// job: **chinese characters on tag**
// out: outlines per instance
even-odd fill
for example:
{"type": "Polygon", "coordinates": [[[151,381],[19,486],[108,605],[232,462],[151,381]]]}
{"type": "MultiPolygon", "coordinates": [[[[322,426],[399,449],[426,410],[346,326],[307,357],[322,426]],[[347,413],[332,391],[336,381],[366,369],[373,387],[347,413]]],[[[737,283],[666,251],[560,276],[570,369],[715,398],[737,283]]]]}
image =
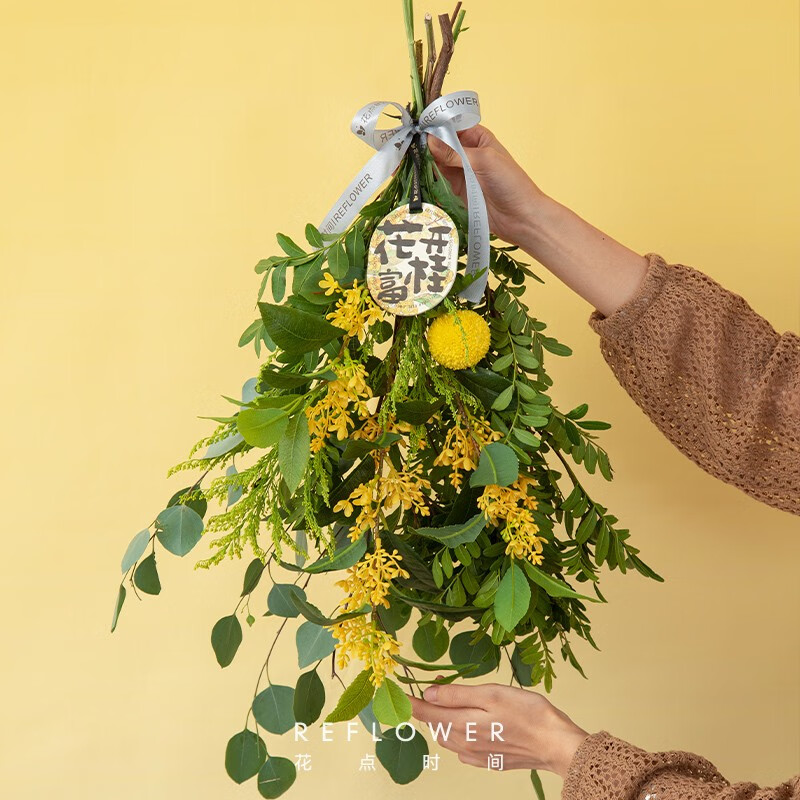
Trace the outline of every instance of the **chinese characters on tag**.
{"type": "Polygon", "coordinates": [[[440,207],[423,202],[423,211],[411,214],[408,204],[396,208],[383,218],[376,227],[371,239],[367,267],[367,285],[372,296],[378,305],[395,315],[412,316],[425,312],[440,303],[449,292],[454,282],[458,265],[458,232],[452,220],[440,207]]]}

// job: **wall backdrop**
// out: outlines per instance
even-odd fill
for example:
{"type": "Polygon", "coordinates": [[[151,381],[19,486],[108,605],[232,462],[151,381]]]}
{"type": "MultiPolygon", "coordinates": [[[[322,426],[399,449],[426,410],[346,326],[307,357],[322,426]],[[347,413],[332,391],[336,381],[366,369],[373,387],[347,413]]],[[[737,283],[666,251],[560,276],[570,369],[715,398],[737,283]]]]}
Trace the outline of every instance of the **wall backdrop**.
{"type": "MultiPolygon", "coordinates": [[[[191,568],[209,549],[202,543],[187,559],[161,557],[162,595],[140,603],[130,592],[115,634],[109,630],[122,553],[128,541],[185,481],[164,474],[211,425],[197,416],[229,413],[226,401],[258,367],[252,350],[236,348],[239,334],[255,315],[256,261],[275,252],[275,231],[301,236],[304,223],[318,220],[371,152],[348,132],[351,114],[369,99],[410,99],[401,0],[301,3],[191,0],[122,2],[33,0],[0,8],[0,213],[3,547],[0,570],[3,646],[0,793],[13,798],[256,798],[255,784],[236,787],[223,772],[224,743],[241,727],[274,621],[258,617],[233,665],[222,671],[208,641],[213,623],[236,603],[246,562],[228,562],[208,572],[191,568]]],[[[480,96],[485,122],[546,191],[633,249],[697,267],[742,295],[779,330],[800,329],[800,47],[800,14],[796,0],[695,2],[467,0],[467,23],[443,90],[474,89],[480,96]]],[[[606,729],[647,749],[688,749],[705,755],[730,779],[778,782],[800,771],[800,581],[800,523],[710,478],[665,441],[622,390],[601,357],[586,303],[552,279],[528,292],[538,314],[576,355],[553,366],[558,405],[588,401],[593,414],[614,424],[603,437],[616,468],[615,482],[587,481],[630,528],[646,559],[667,578],[663,586],[634,575],[604,577],[609,606],[592,608],[600,652],[582,649],[587,682],[562,664],[551,698],[588,730],[606,729]]],[[[364,791],[390,798],[409,797],[382,772],[358,772],[363,745],[310,743],[313,771],[300,774],[289,796],[345,798],[364,791]]],[[[528,773],[480,771],[441,748],[440,768],[412,785],[421,797],[478,797],[501,786],[511,796],[529,796],[528,773]]],[[[296,675],[292,639],[286,637],[271,670],[276,683],[296,675]]],[[[417,1],[417,17],[453,10],[417,1]]],[[[546,788],[556,797],[560,781],[546,779],[546,788]]],[[[271,747],[291,757],[292,744],[271,747]]]]}

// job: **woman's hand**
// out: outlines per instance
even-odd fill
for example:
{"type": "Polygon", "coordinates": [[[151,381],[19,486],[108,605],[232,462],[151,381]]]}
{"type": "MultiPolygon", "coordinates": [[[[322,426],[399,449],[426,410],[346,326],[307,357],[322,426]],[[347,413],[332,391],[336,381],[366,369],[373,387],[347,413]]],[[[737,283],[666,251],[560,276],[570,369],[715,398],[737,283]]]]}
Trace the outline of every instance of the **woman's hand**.
{"type": "Polygon", "coordinates": [[[432,726],[440,745],[457,753],[460,762],[486,768],[489,754],[503,753],[503,769],[544,769],[564,777],[579,745],[589,734],[580,728],[543,696],[533,691],[496,683],[488,683],[474,686],[453,683],[426,687],[423,700],[407,694],[412,704],[412,714],[417,719],[432,726]],[[492,723],[502,739],[491,740],[492,723]],[[476,723],[467,731],[467,722],[476,723]],[[452,723],[447,740],[448,723],[452,723]]]}
{"type": "MultiPolygon", "coordinates": [[[[647,258],[629,249],[541,191],[508,151],[485,126],[478,124],[457,134],[479,182],[487,205],[490,231],[504,241],[516,245],[529,254],[607,317],[635,295],[649,267],[647,258]]],[[[456,151],[434,136],[427,136],[427,144],[437,164],[458,195],[467,205],[462,162],[456,151]]]]}
{"type": "MultiPolygon", "coordinates": [[[[486,201],[490,231],[506,242],[521,246],[525,228],[524,221],[529,219],[535,208],[544,198],[544,194],[488,128],[479,124],[457,133],[472,168],[476,174],[486,201]]],[[[427,137],[427,145],[439,168],[450,183],[455,193],[467,204],[462,161],[457,152],[441,140],[432,135],[427,137]]]]}

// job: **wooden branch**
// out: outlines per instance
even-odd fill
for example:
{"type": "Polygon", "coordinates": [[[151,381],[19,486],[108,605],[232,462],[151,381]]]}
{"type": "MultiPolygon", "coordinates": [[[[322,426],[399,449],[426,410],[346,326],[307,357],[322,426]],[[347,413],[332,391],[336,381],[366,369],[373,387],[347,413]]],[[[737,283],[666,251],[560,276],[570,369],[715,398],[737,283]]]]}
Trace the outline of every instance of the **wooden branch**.
{"type": "MultiPolygon", "coordinates": [[[[423,82],[423,43],[421,39],[417,39],[415,42],[415,57],[417,70],[421,86],[423,82]]],[[[420,113],[423,109],[419,109],[420,113]]]]}
{"type": "Polygon", "coordinates": [[[426,105],[431,101],[430,94],[431,81],[436,59],[436,44],[432,21],[432,16],[428,13],[425,14],[425,23],[427,38],[427,43],[428,55],[423,83],[423,87],[426,105]]]}
{"type": "Polygon", "coordinates": [[[453,13],[451,17],[451,27],[454,27],[460,10],[462,5],[461,0],[459,0],[453,13]]]}
{"type": "Polygon", "coordinates": [[[431,80],[430,95],[426,100],[426,104],[441,96],[441,92],[444,79],[447,73],[454,49],[454,43],[452,25],[450,18],[447,14],[440,14],[438,17],[442,35],[442,46],[436,62],[431,80]]]}

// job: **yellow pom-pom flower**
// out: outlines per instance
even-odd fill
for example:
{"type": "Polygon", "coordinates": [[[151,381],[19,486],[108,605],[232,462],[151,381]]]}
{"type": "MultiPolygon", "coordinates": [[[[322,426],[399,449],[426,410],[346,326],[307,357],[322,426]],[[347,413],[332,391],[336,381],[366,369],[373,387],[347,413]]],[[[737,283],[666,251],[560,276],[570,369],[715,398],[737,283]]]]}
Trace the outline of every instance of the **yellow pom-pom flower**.
{"type": "Polygon", "coordinates": [[[454,313],[444,314],[434,319],[427,332],[427,340],[432,357],[441,365],[450,369],[462,369],[474,366],[487,354],[490,343],[490,330],[484,319],[472,310],[459,310],[454,313]]]}

